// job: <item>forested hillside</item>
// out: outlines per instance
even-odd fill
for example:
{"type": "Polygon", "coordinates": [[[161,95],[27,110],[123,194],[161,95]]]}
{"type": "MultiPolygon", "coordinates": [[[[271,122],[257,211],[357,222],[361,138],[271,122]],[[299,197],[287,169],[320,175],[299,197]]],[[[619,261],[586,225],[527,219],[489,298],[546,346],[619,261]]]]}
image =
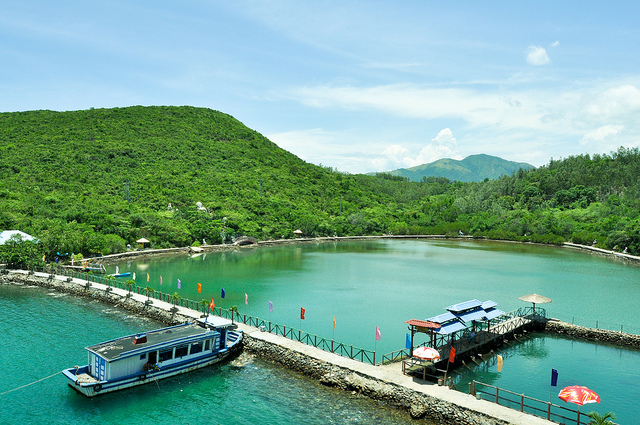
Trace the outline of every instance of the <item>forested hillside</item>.
{"type": "Polygon", "coordinates": [[[554,161],[536,170],[521,170],[513,175],[479,183],[463,183],[432,177],[416,183],[384,173],[375,176],[353,175],[306,163],[231,117],[208,109],[188,107],[130,107],[68,112],[37,111],[0,114],[0,230],[20,229],[42,240],[37,250],[50,261],[58,253],[107,254],[121,251],[141,237],[149,238],[152,247],[185,246],[203,241],[214,244],[242,234],[262,239],[294,237],[293,231],[300,228],[306,236],[382,234],[456,234],[460,231],[480,237],[552,243],[570,240],[631,252],[640,254],[640,183],[640,151],[623,149],[609,155],[582,155],[554,161]]]}

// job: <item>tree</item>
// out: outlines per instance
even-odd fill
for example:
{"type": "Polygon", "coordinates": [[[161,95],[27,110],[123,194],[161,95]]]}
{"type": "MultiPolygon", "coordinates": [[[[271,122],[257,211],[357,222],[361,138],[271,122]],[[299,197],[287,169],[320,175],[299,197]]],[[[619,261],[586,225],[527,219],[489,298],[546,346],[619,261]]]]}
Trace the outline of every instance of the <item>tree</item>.
{"type": "Polygon", "coordinates": [[[155,293],[155,289],[150,286],[148,286],[143,289],[143,290],[146,294],[148,298],[147,300],[147,304],[150,304],[150,296],[155,293]]]}
{"type": "Polygon", "coordinates": [[[132,287],[136,286],[136,284],[134,280],[130,279],[124,283],[124,286],[128,287],[129,293],[128,292],[128,297],[132,296],[131,295],[132,287]]]}
{"type": "Polygon", "coordinates": [[[594,411],[591,412],[587,413],[587,416],[591,418],[591,421],[587,425],[605,425],[614,424],[613,420],[617,419],[613,412],[608,412],[602,415],[594,411]]]}
{"type": "Polygon", "coordinates": [[[171,295],[171,300],[174,305],[175,307],[179,301],[180,301],[181,297],[177,292],[173,292],[175,293],[171,295]]]}
{"type": "Polygon", "coordinates": [[[6,263],[9,268],[24,269],[41,262],[42,249],[40,244],[31,241],[23,240],[21,235],[14,235],[4,244],[0,246],[0,263],[6,263]]]}

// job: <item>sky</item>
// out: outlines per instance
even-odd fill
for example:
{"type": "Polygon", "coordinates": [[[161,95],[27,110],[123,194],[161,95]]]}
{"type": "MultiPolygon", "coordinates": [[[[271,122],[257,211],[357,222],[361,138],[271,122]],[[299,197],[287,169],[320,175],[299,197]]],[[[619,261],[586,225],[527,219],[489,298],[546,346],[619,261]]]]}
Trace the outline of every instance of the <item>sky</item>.
{"type": "Polygon", "coordinates": [[[60,111],[147,105],[191,105],[226,112],[303,160],[351,173],[385,171],[415,166],[444,158],[460,159],[482,153],[539,166],[556,159],[582,154],[609,154],[621,147],[640,147],[640,2],[544,1],[349,1],[328,1],[104,0],[4,0],[0,17],[0,113],[44,109],[60,111]]]}

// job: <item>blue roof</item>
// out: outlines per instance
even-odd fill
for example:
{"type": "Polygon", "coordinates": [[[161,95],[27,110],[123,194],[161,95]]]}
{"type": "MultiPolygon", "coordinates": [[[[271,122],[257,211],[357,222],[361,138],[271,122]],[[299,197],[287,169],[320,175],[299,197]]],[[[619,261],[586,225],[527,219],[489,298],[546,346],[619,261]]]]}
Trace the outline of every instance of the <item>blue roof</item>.
{"type": "Polygon", "coordinates": [[[483,302],[481,307],[486,310],[496,307],[498,304],[498,303],[491,300],[490,300],[483,302]]]}
{"type": "Polygon", "coordinates": [[[490,320],[505,314],[505,312],[501,310],[493,308],[491,309],[486,310],[484,315],[483,320],[490,320]]]}
{"type": "Polygon", "coordinates": [[[463,322],[468,323],[474,321],[482,320],[483,317],[487,314],[485,310],[481,308],[476,308],[478,309],[471,310],[457,315],[463,322]]]}
{"type": "Polygon", "coordinates": [[[479,301],[480,300],[475,299],[473,300],[472,300],[456,304],[453,305],[446,308],[449,311],[455,313],[459,313],[464,311],[467,310],[479,307],[483,304],[479,301]]]}
{"type": "Polygon", "coordinates": [[[437,331],[436,329],[436,333],[441,334],[451,334],[457,331],[465,329],[466,327],[464,324],[457,320],[456,321],[452,321],[447,323],[443,325],[437,331]]]}
{"type": "Polygon", "coordinates": [[[432,317],[426,320],[436,323],[441,324],[456,318],[456,316],[450,312],[446,312],[437,316],[432,317]]]}

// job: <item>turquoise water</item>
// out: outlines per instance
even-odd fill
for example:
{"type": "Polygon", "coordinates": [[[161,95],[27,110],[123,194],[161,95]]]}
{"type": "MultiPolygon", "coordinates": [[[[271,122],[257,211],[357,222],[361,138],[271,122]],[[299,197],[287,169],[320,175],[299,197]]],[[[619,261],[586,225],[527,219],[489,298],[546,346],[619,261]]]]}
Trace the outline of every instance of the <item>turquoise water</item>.
{"type": "MultiPolygon", "coordinates": [[[[640,352],[610,345],[598,345],[588,342],[539,333],[534,333],[531,338],[526,338],[519,342],[511,341],[511,345],[506,346],[485,358],[479,365],[469,360],[453,374],[455,385],[461,390],[467,390],[469,381],[475,380],[544,401],[576,410],[577,406],[565,403],[557,397],[560,390],[566,386],[583,385],[597,392],[601,397],[600,404],[588,404],[580,408],[581,413],[596,411],[602,414],[612,410],[617,416],[616,422],[622,424],[637,424],[637,406],[640,399],[640,369],[637,365],[640,360],[640,352]],[[503,371],[498,374],[496,366],[496,353],[503,357],[503,371]],[[558,382],[556,387],[551,387],[551,369],[558,370],[558,382]]],[[[479,385],[476,391],[484,391],[495,396],[495,389],[484,389],[479,385]]],[[[567,417],[569,413],[556,409],[552,409],[567,417]]],[[[536,405],[545,411],[546,406],[536,405]]]]}
{"type": "MultiPolygon", "coordinates": [[[[120,270],[135,272],[137,284],[195,300],[214,297],[217,307],[237,306],[241,314],[257,316],[363,348],[376,350],[378,356],[405,347],[406,319],[423,319],[444,312],[446,306],[470,299],[495,300],[504,311],[530,305],[516,298],[534,292],[553,298],[553,303],[544,305],[550,316],[583,324],[639,333],[640,267],[568,249],[501,243],[442,241],[380,240],[252,249],[203,255],[159,258],[119,264],[120,270]],[[375,326],[381,327],[382,341],[375,341],[375,326]],[[300,306],[306,309],[305,321],[300,319],[300,306]],[[226,289],[226,299],[220,299],[220,288],[226,289]],[[202,283],[202,294],[197,294],[197,282],[202,283]],[[273,301],[273,313],[268,312],[268,301],[273,301]],[[177,279],[182,280],[182,288],[177,290],[177,279]],[[244,304],[245,292],[250,303],[244,304]]],[[[159,388],[147,386],[93,400],[84,399],[68,389],[61,376],[35,385],[35,397],[23,389],[0,397],[0,412],[10,412],[20,421],[31,424],[29,409],[37,411],[38,418],[56,423],[50,412],[61,412],[60,423],[120,423],[132,414],[136,423],[263,423],[262,418],[271,418],[271,423],[405,423],[408,417],[377,417],[384,412],[378,405],[315,384],[289,372],[255,360],[242,369],[226,365],[163,381],[159,388]]],[[[8,326],[8,347],[0,351],[0,362],[3,371],[0,392],[45,376],[71,365],[86,363],[85,345],[156,326],[151,321],[129,316],[110,307],[67,297],[57,298],[42,291],[0,286],[0,313],[8,326]]],[[[635,389],[640,352],[550,337],[539,336],[528,345],[504,347],[505,364],[498,386],[548,401],[551,368],[559,369],[561,386],[578,383],[596,390],[602,398],[601,404],[587,406],[581,411],[616,412],[619,424],[635,423],[634,408],[627,400],[638,400],[635,389]]],[[[487,362],[474,378],[492,384],[492,364],[487,362]]],[[[457,377],[463,391],[465,376],[457,377]]],[[[459,372],[474,376],[467,367],[459,372]]]]}
{"type": "MultiPolygon", "coordinates": [[[[378,404],[366,398],[341,391],[323,387],[292,372],[243,355],[241,359],[244,366],[236,367],[234,362],[222,364],[135,388],[90,399],[80,395],[66,385],[66,379],[60,374],[25,388],[0,395],[0,424],[155,424],[290,424],[294,423],[327,424],[377,423],[399,425],[411,422],[407,415],[378,404]]],[[[0,393],[43,378],[70,366],[86,364],[85,346],[118,336],[161,326],[153,321],[137,317],[103,304],[51,293],[42,289],[0,285],[0,315],[4,323],[3,348],[0,352],[0,393]]]]}
{"type": "Polygon", "coordinates": [[[494,300],[502,310],[509,311],[532,304],[519,301],[518,297],[535,292],[553,299],[553,303],[543,306],[551,317],[587,326],[605,328],[640,333],[640,267],[568,249],[529,245],[464,241],[377,240],[364,242],[346,242],[253,249],[202,255],[195,257],[183,256],[119,264],[121,271],[135,272],[137,284],[195,300],[214,298],[216,306],[237,306],[240,313],[258,317],[362,348],[376,351],[378,356],[405,347],[406,319],[423,319],[443,313],[446,306],[471,299],[494,300]],[[376,325],[381,328],[381,342],[375,339],[376,325]],[[305,321],[300,320],[300,307],[305,308],[305,321]],[[197,293],[197,282],[202,283],[202,294],[197,293]],[[269,314],[268,301],[273,302],[273,312],[269,314]],[[222,287],[226,293],[224,301],[220,297],[222,287]],[[177,279],[182,280],[181,289],[177,290],[177,279]],[[245,292],[249,297],[245,306],[245,292]],[[333,330],[333,317],[337,324],[333,330]],[[162,275],[163,285],[158,284],[162,275]]]}

